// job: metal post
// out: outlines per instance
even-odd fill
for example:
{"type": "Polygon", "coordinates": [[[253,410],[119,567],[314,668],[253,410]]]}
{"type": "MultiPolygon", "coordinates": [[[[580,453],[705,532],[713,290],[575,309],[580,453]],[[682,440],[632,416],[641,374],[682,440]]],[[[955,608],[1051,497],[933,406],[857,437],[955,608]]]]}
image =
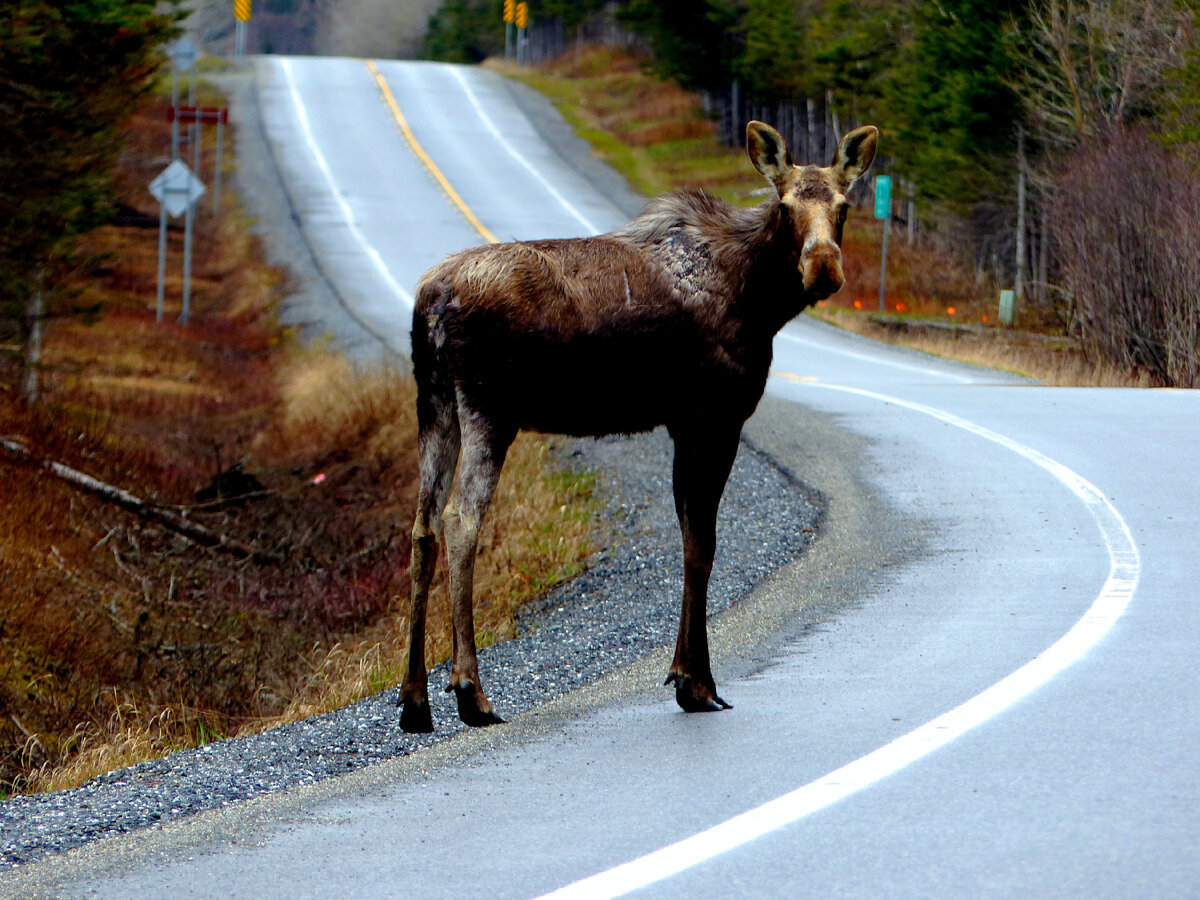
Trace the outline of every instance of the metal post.
{"type": "Polygon", "coordinates": [[[187,325],[190,317],[190,287],[192,252],[192,242],[193,224],[196,202],[190,202],[187,207],[185,220],[184,262],[183,273],[182,302],[181,313],[178,320],[179,324],[187,325]]]}
{"type": "Polygon", "coordinates": [[[885,304],[884,300],[885,292],[886,260],[890,219],[890,215],[883,221],[883,231],[881,261],[879,308],[880,313],[885,312],[885,304]]]}
{"type": "Polygon", "coordinates": [[[218,113],[216,128],[217,143],[215,156],[214,173],[213,218],[219,217],[221,183],[222,179],[221,160],[223,136],[223,115],[218,113]]]}
{"type": "Polygon", "coordinates": [[[197,108],[195,117],[190,127],[194,129],[192,133],[194,139],[193,146],[193,165],[192,170],[199,178],[201,160],[202,118],[197,108]]]}
{"type": "MultiPolygon", "coordinates": [[[[196,90],[195,65],[190,68],[189,77],[188,105],[193,108],[196,106],[195,95],[196,90]]],[[[194,122],[189,125],[188,136],[189,142],[195,139],[197,124],[194,122]]],[[[198,169],[193,170],[198,173],[198,169]]]]}
{"type": "Polygon", "coordinates": [[[166,259],[167,229],[167,221],[168,215],[165,199],[160,204],[160,214],[158,252],[158,270],[156,304],[156,321],[161,322],[163,318],[165,269],[166,259]]]}
{"type": "Polygon", "coordinates": [[[176,68],[173,65],[171,74],[172,82],[172,95],[171,99],[172,113],[171,146],[171,160],[178,159],[179,141],[179,126],[177,113],[178,107],[178,84],[176,68]]]}

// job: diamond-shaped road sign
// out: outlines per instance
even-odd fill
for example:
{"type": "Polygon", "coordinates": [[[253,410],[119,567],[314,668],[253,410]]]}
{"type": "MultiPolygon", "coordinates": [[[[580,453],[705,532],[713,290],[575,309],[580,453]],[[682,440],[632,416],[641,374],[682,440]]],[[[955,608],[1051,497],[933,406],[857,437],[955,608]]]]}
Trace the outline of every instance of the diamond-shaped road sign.
{"type": "Polygon", "coordinates": [[[199,49],[189,36],[185,35],[168,45],[167,52],[174,65],[179,71],[186,72],[190,71],[196,62],[200,53],[199,49]]]}
{"type": "Polygon", "coordinates": [[[205,193],[206,187],[182,160],[176,159],[165,168],[149,185],[149,191],[165,208],[172,217],[177,217],[185,212],[187,208],[205,193]]]}

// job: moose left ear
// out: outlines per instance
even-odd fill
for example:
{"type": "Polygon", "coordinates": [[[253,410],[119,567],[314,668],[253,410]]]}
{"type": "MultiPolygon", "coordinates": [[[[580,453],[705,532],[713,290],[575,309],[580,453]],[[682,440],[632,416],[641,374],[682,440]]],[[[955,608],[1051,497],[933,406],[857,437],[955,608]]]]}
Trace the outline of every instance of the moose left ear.
{"type": "Polygon", "coordinates": [[[793,159],[784,139],[774,128],[760,121],[754,120],[748,123],[746,128],[747,140],[747,152],[755,168],[776,186],[777,191],[782,195],[784,182],[793,170],[793,159]]]}
{"type": "Polygon", "coordinates": [[[870,167],[875,155],[880,131],[874,126],[868,125],[853,129],[843,137],[835,153],[832,166],[835,175],[841,183],[843,193],[847,192],[851,186],[870,167]]]}

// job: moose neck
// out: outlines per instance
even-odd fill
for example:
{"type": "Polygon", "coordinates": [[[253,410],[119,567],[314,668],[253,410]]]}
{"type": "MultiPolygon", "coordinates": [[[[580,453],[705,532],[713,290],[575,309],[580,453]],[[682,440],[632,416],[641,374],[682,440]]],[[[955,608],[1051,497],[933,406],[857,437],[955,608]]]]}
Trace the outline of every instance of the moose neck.
{"type": "Polygon", "coordinates": [[[731,299],[731,313],[739,319],[745,335],[771,339],[788,322],[814,302],[806,295],[799,267],[800,249],[796,244],[794,227],[788,208],[775,199],[750,210],[731,208],[730,231],[726,239],[715,242],[716,257],[729,274],[734,293],[731,299]]]}

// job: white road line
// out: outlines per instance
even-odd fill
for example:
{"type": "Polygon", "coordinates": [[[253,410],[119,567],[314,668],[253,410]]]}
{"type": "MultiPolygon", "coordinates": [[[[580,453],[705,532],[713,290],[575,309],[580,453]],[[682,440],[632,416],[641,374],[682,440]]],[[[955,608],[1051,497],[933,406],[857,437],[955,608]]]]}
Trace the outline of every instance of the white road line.
{"type": "Polygon", "coordinates": [[[800,788],[695,835],[634,860],[546,894],[541,898],[608,898],[620,896],[672,876],[808,816],[874,784],[949,743],[1005,711],[1078,660],[1106,634],[1125,611],[1135,591],[1141,571],[1140,555],[1125,520],[1098,488],[1072,470],[1024,444],[945,411],[863,389],[816,383],[814,387],[845,392],[922,413],[1005,447],[1048,472],[1081,501],[1093,517],[1109,553],[1110,567],[1107,579],[1091,606],[1069,631],[1037,657],[968,701],[884,746],[800,788]]]}
{"type": "Polygon", "coordinates": [[[463,89],[468,99],[486,128],[496,139],[510,156],[537,180],[563,208],[588,230],[589,235],[598,235],[602,232],[593,224],[573,205],[530,163],[505,139],[480,103],[473,89],[463,75],[460,66],[446,65],[463,89]]]}
{"type": "Polygon", "coordinates": [[[284,73],[305,141],[325,179],[331,194],[340,209],[350,231],[368,255],[385,282],[410,310],[414,307],[413,296],[398,283],[376,249],[367,240],[359,228],[352,211],[336,183],[324,155],[317,144],[312,131],[307,111],[300,96],[292,74],[291,60],[283,58],[278,61],[284,73]]]}
{"type": "Polygon", "coordinates": [[[874,364],[911,371],[968,384],[980,383],[977,379],[936,369],[917,366],[884,359],[839,348],[833,347],[827,344],[798,336],[784,331],[779,336],[792,342],[824,351],[834,353],[874,364]]]}

